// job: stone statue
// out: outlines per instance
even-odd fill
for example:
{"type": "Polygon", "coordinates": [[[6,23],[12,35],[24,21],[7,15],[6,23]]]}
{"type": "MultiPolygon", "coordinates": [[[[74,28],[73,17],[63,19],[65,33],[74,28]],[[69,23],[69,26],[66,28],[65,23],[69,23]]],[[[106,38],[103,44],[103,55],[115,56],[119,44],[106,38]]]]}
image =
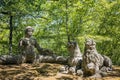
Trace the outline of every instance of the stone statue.
{"type": "Polygon", "coordinates": [[[66,63],[67,61],[67,59],[65,57],[61,56],[57,56],[52,50],[48,49],[41,48],[38,43],[36,39],[32,37],[34,36],[32,36],[34,30],[31,26],[27,26],[29,27],[26,27],[25,32],[25,37],[20,40],[19,42],[19,46],[20,54],[16,55],[1,55],[0,58],[0,64],[20,64],[25,62],[38,64],[42,62],[58,63],[66,63]],[[35,47],[37,49],[39,54],[38,55],[35,51],[35,47]]]}
{"type": "Polygon", "coordinates": [[[68,49],[70,57],[69,56],[68,62],[69,66],[76,66],[79,62],[79,60],[82,60],[82,54],[77,43],[78,42],[68,42],[68,49]]]}
{"type": "MultiPolygon", "coordinates": [[[[68,73],[77,74],[77,72],[78,72],[82,72],[77,70],[81,69],[82,61],[82,55],[78,45],[76,42],[68,42],[67,46],[69,53],[70,56],[68,58],[68,66],[65,66],[65,68],[63,67],[62,66],[63,72],[68,73]]],[[[79,74],[80,74],[81,73],[79,73],[79,74]]]]}
{"type": "Polygon", "coordinates": [[[41,53],[43,49],[40,47],[35,38],[32,37],[32,35],[34,30],[31,26],[27,26],[29,27],[26,27],[25,32],[25,37],[24,38],[20,40],[19,45],[20,50],[21,54],[25,57],[24,62],[30,62],[31,63],[32,62],[33,63],[36,57],[35,48],[37,48],[38,52],[41,53]]]}
{"type": "Polygon", "coordinates": [[[54,63],[65,64],[67,62],[67,58],[64,58],[66,57],[55,55],[57,54],[52,51],[53,50],[48,49],[44,49],[46,50],[42,51],[42,55],[40,54],[37,55],[36,60],[37,63],[41,63],[45,62],[50,63],[54,63]]]}
{"type": "Polygon", "coordinates": [[[101,71],[106,72],[112,71],[112,60],[107,56],[103,55],[104,60],[103,64],[103,68],[102,66],[101,71]]]}
{"type": "Polygon", "coordinates": [[[60,62],[64,63],[66,60],[64,57],[55,55],[55,54],[52,50],[48,49],[45,49],[41,48],[35,38],[32,37],[32,34],[34,30],[31,26],[27,26],[29,27],[26,27],[25,32],[25,37],[24,38],[20,40],[19,45],[19,46],[21,50],[20,51],[24,57],[25,57],[24,62],[36,63],[47,62],[55,63],[60,62]],[[35,52],[35,48],[38,50],[39,54],[36,54],[35,52]]]}
{"type": "Polygon", "coordinates": [[[82,65],[83,71],[84,76],[99,77],[103,77],[101,76],[105,74],[105,72],[104,74],[102,70],[107,69],[104,67],[109,67],[107,66],[111,67],[112,64],[110,63],[112,63],[110,59],[111,58],[109,58],[105,56],[104,57],[100,54],[98,53],[96,49],[96,45],[95,41],[91,39],[87,39],[85,43],[85,45],[83,57],[83,61],[82,65]]]}

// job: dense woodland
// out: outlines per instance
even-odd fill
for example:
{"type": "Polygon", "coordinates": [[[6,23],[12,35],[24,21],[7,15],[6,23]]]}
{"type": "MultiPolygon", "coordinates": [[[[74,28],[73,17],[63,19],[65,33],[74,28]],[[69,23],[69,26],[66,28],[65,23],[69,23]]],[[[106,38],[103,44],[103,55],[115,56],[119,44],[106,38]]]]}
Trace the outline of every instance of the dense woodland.
{"type": "Polygon", "coordinates": [[[114,65],[120,65],[120,13],[120,0],[0,0],[0,54],[9,54],[9,46],[10,24],[10,16],[12,16],[12,25],[13,29],[12,36],[12,54],[17,54],[19,53],[18,44],[19,40],[24,36],[24,30],[26,26],[31,26],[35,29],[34,33],[34,37],[36,38],[39,43],[41,47],[46,48],[53,50],[56,54],[66,56],[68,55],[68,50],[67,52],[66,45],[68,40],[68,36],[69,34],[71,40],[73,40],[77,41],[80,47],[82,53],[84,53],[84,46],[85,38],[91,38],[95,40],[97,44],[97,49],[99,53],[104,54],[108,56],[112,59],[114,65]]]}

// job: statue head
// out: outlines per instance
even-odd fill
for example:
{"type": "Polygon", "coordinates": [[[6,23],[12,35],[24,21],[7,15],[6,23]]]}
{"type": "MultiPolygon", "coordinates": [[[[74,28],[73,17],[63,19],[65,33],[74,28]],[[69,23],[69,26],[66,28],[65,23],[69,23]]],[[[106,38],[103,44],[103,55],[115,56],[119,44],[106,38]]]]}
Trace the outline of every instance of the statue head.
{"type": "Polygon", "coordinates": [[[92,39],[86,39],[85,46],[86,48],[91,50],[95,49],[96,44],[94,40],[92,39]]]}
{"type": "Polygon", "coordinates": [[[31,36],[32,36],[32,34],[34,30],[31,26],[27,26],[25,29],[25,34],[31,36]]]}
{"type": "Polygon", "coordinates": [[[68,50],[71,49],[69,50],[74,50],[77,46],[77,42],[73,41],[74,42],[68,42],[67,45],[68,50]]]}

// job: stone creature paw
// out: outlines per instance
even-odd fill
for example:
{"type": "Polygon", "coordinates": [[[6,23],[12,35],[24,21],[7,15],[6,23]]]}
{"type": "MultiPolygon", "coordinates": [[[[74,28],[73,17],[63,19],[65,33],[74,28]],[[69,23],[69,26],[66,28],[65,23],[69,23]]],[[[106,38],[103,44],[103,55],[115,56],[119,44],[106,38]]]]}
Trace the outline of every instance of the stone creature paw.
{"type": "Polygon", "coordinates": [[[101,74],[97,73],[89,77],[92,78],[101,78],[103,76],[101,74]]]}
{"type": "Polygon", "coordinates": [[[60,73],[67,74],[68,72],[68,66],[66,65],[64,66],[62,66],[59,71],[60,73]]]}
{"type": "Polygon", "coordinates": [[[69,70],[70,75],[71,74],[76,75],[76,68],[74,67],[70,67],[69,70]]]}
{"type": "Polygon", "coordinates": [[[83,75],[83,72],[80,68],[78,71],[77,69],[76,75],[80,76],[83,75]]]}
{"type": "Polygon", "coordinates": [[[100,69],[100,70],[104,72],[108,72],[112,71],[112,68],[108,67],[105,67],[105,66],[100,69]]]}

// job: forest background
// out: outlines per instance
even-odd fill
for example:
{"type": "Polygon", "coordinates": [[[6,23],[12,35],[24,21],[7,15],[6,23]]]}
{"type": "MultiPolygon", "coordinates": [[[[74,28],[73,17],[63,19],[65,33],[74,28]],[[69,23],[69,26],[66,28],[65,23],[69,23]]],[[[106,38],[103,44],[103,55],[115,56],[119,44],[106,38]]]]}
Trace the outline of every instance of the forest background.
{"type": "Polygon", "coordinates": [[[80,47],[82,53],[84,53],[84,46],[85,38],[89,37],[95,40],[97,44],[96,46],[99,53],[109,56],[112,60],[114,65],[120,65],[120,0],[0,0],[0,53],[1,55],[5,54],[9,54],[9,48],[10,44],[9,43],[10,27],[9,22],[10,24],[10,16],[12,16],[12,25],[13,29],[12,36],[12,54],[17,54],[19,53],[18,44],[19,40],[24,36],[24,30],[26,26],[31,26],[35,29],[34,36],[37,40],[41,47],[50,49],[52,50],[58,55],[68,56],[69,54],[66,47],[68,39],[67,39],[69,34],[71,38],[71,40],[77,41],[80,47]]]}

